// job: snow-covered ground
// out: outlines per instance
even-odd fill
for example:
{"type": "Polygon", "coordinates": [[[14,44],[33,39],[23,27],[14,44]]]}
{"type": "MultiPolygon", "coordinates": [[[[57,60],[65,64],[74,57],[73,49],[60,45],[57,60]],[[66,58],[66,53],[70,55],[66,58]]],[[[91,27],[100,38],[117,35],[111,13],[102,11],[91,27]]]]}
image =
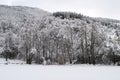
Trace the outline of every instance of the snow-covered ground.
{"type": "MultiPolygon", "coordinates": [[[[0,80],[120,80],[120,67],[118,66],[95,66],[89,65],[91,66],[85,65],[66,65],[62,66],[52,65],[29,65],[21,64],[23,65],[11,64],[5,65],[7,64],[0,64],[0,80]]],[[[12,61],[15,62],[17,61],[12,61]]],[[[1,59],[0,61],[2,61],[1,59]]]]}
{"type": "Polygon", "coordinates": [[[14,65],[20,65],[25,64],[25,62],[21,60],[12,60],[8,59],[8,61],[4,60],[6,59],[0,58],[0,65],[6,64],[5,65],[11,64],[9,65],[13,64],[14,65]]]}

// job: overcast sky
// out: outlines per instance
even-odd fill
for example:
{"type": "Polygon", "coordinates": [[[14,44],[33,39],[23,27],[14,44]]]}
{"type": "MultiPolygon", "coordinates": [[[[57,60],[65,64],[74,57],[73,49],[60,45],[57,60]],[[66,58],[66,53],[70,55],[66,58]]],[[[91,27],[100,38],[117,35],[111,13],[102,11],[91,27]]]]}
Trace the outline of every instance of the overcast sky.
{"type": "Polygon", "coordinates": [[[0,4],[11,5],[15,5],[13,6],[18,5],[27,6],[40,8],[50,12],[61,11],[70,11],[84,14],[85,15],[95,17],[102,17],[109,18],[120,19],[120,0],[0,0],[0,4]]]}

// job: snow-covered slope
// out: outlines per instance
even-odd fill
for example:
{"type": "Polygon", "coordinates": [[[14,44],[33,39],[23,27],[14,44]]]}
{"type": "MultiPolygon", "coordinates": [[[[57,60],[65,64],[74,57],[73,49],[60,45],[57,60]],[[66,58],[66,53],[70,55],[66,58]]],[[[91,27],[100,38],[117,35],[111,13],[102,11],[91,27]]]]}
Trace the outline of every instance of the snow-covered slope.
{"type": "Polygon", "coordinates": [[[10,6],[0,5],[0,20],[3,20],[15,22],[21,21],[25,18],[24,17],[32,19],[37,19],[37,20],[42,18],[42,17],[47,15],[50,14],[46,11],[36,8],[27,7],[21,6],[11,6],[13,7],[10,6]]]}
{"type": "Polygon", "coordinates": [[[47,59],[49,64],[53,64],[80,63],[95,63],[102,64],[100,63],[106,64],[110,64],[114,63],[115,64],[120,61],[119,57],[120,49],[120,22],[119,20],[115,20],[103,18],[96,18],[88,17],[83,15],[70,12],[65,12],[51,13],[35,8],[20,6],[7,6],[1,5],[0,8],[0,53],[2,57],[5,57],[6,51],[9,52],[8,58],[13,58],[21,59],[25,60],[30,59],[32,60],[29,60],[35,63],[43,63],[41,62],[41,58],[47,61],[47,59]],[[35,52],[31,52],[34,48],[35,52]],[[117,61],[114,57],[116,58],[117,56],[117,61]]]}

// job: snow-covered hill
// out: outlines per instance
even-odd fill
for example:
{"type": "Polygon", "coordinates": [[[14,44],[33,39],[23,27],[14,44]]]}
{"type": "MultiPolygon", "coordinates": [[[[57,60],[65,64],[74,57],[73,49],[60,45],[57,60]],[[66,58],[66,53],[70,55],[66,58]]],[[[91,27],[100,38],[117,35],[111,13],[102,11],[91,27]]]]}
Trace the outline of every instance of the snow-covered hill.
{"type": "Polygon", "coordinates": [[[103,18],[94,18],[75,13],[69,12],[59,12],[53,13],[53,14],[37,8],[34,8],[22,6],[9,6],[1,5],[0,8],[0,56],[6,58],[27,60],[25,61],[29,64],[34,63],[43,64],[41,63],[46,62],[46,64],[69,64],[67,63],[74,64],[80,63],[99,64],[118,64],[119,66],[120,58],[120,22],[119,20],[115,20],[103,18]]]}
{"type": "Polygon", "coordinates": [[[24,17],[37,20],[43,18],[41,17],[48,15],[49,14],[51,14],[46,11],[36,8],[27,7],[23,6],[10,6],[0,5],[0,20],[3,20],[15,22],[21,21],[25,18],[24,17]]]}

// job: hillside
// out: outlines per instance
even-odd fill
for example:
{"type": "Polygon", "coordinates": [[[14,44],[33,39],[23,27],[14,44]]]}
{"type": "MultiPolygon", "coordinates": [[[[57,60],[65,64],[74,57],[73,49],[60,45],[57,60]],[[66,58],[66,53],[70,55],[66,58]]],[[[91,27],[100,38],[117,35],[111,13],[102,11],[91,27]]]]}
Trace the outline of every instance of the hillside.
{"type": "Polygon", "coordinates": [[[21,21],[25,18],[23,17],[34,19],[35,18],[36,19],[40,19],[44,16],[49,14],[51,13],[47,13],[49,12],[36,8],[34,8],[23,6],[10,6],[0,5],[0,15],[1,13],[0,17],[1,15],[0,20],[4,20],[17,21],[21,21]]]}
{"type": "Polygon", "coordinates": [[[120,21],[118,20],[109,19],[103,18],[94,18],[75,13],[69,12],[62,12],[50,13],[40,9],[36,8],[27,7],[19,6],[9,6],[1,5],[0,8],[0,53],[2,58],[3,56],[6,60],[11,59],[18,59],[25,60],[27,64],[35,63],[40,64],[92,64],[112,64],[119,65],[120,59],[120,53],[119,55],[120,47],[120,21]]]}

